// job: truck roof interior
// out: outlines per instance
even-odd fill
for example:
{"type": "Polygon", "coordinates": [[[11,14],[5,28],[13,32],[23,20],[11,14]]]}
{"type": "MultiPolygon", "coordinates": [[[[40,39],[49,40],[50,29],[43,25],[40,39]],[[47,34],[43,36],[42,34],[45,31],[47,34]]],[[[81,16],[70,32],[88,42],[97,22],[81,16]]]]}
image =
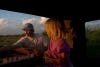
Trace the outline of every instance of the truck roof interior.
{"type": "Polygon", "coordinates": [[[78,10],[73,9],[69,8],[67,8],[63,6],[63,8],[61,7],[58,8],[56,5],[56,7],[52,7],[50,8],[46,6],[47,7],[42,8],[41,4],[39,7],[34,7],[38,5],[33,5],[34,3],[33,4],[29,2],[28,1],[28,5],[26,2],[22,4],[22,1],[21,3],[17,1],[13,2],[7,2],[10,3],[5,5],[7,6],[2,5],[0,9],[12,11],[24,13],[31,14],[39,16],[42,16],[50,18],[53,17],[64,19],[69,19],[73,20],[73,23],[76,29],[78,39],[77,37],[77,40],[75,40],[75,44],[73,48],[75,48],[73,52],[73,63],[76,64],[76,67],[80,66],[78,67],[86,66],[87,62],[93,63],[93,59],[86,60],[88,59],[87,56],[86,51],[87,53],[86,48],[87,48],[86,46],[86,42],[85,27],[85,22],[96,20],[100,19],[100,14],[98,17],[98,14],[94,13],[96,14],[89,13],[88,10],[86,14],[88,15],[84,15],[81,11],[81,10],[78,9],[78,10]],[[11,7],[12,6],[14,7],[11,7]]]}

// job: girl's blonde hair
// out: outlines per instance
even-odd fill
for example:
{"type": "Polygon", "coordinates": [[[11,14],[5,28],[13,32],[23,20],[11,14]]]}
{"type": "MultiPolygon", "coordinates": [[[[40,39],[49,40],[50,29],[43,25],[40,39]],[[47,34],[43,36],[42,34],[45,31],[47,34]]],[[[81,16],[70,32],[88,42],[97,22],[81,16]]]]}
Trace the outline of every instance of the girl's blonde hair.
{"type": "Polygon", "coordinates": [[[49,37],[52,39],[56,40],[59,39],[63,39],[64,37],[64,29],[62,25],[61,26],[62,21],[61,23],[60,20],[53,18],[49,19],[48,19],[45,24],[45,27],[49,37]]]}

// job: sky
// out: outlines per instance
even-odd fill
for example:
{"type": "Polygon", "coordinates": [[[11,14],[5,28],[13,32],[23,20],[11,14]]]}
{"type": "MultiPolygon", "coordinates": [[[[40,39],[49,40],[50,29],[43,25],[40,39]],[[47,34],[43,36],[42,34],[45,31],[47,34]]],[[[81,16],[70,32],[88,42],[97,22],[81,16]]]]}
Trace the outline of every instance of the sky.
{"type": "Polygon", "coordinates": [[[9,35],[22,34],[23,33],[22,28],[23,24],[28,23],[32,23],[34,27],[35,31],[35,33],[40,33],[44,31],[45,30],[44,25],[45,21],[48,19],[50,19],[45,17],[39,16],[28,14],[17,12],[5,10],[0,9],[0,35],[9,35]]]}
{"type": "Polygon", "coordinates": [[[95,21],[90,21],[85,23],[85,28],[88,29],[95,30],[96,29],[100,29],[100,20],[93,20],[95,21]]]}
{"type": "MultiPolygon", "coordinates": [[[[45,17],[29,14],[28,14],[17,12],[5,10],[0,9],[0,35],[11,35],[22,34],[23,33],[22,28],[23,24],[28,23],[32,23],[34,25],[35,33],[40,33],[44,31],[45,30],[44,25],[45,21],[48,19],[50,19],[45,17]]],[[[85,28],[90,28],[95,29],[96,28],[100,28],[100,20],[93,20],[95,21],[90,21],[85,24],[85,28]]]]}

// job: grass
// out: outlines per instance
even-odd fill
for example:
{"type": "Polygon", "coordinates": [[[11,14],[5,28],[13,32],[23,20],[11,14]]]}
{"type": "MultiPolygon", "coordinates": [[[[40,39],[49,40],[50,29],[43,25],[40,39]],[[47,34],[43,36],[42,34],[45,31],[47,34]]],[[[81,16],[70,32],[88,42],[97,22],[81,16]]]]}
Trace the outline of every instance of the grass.
{"type": "MultiPolygon", "coordinates": [[[[88,58],[91,58],[89,59],[94,58],[95,59],[100,58],[100,41],[96,40],[97,41],[93,40],[88,40],[87,45],[87,54],[88,58]]],[[[0,46],[7,45],[11,45],[21,38],[23,36],[21,35],[9,35],[5,36],[0,36],[0,46]]],[[[44,35],[45,39],[49,39],[47,38],[49,37],[45,36],[44,35]]]]}
{"type": "Polygon", "coordinates": [[[94,30],[88,30],[86,31],[87,43],[87,54],[88,58],[93,59],[100,59],[100,29],[96,29],[94,30]]]}
{"type": "Polygon", "coordinates": [[[0,46],[7,45],[11,45],[19,39],[21,38],[21,35],[9,35],[5,36],[0,36],[0,46]]]}
{"type": "Polygon", "coordinates": [[[100,59],[100,47],[99,43],[93,43],[92,41],[91,45],[87,45],[87,54],[88,58],[93,59],[100,59]]]}
{"type": "MultiPolygon", "coordinates": [[[[7,35],[5,36],[1,35],[0,38],[0,46],[7,45],[11,45],[21,38],[23,35],[7,35]]],[[[47,36],[48,35],[43,35],[46,41],[48,41],[49,40],[47,36]]]]}

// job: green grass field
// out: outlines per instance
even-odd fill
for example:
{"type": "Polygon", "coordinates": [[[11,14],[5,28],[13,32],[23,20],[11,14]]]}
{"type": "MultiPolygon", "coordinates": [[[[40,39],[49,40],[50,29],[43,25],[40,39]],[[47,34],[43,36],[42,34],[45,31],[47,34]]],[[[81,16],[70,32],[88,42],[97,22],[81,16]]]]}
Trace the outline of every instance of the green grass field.
{"type": "Polygon", "coordinates": [[[100,29],[96,29],[98,30],[89,31],[91,30],[86,31],[87,43],[87,54],[88,58],[92,59],[90,58],[96,59],[100,59],[100,29]]]}
{"type": "MultiPolygon", "coordinates": [[[[91,58],[89,59],[94,58],[95,59],[96,57],[96,59],[99,58],[100,58],[100,30],[96,30],[94,31],[88,31],[86,32],[87,42],[87,54],[88,58],[91,58]]],[[[0,46],[7,45],[11,45],[16,42],[16,41],[22,37],[22,35],[8,35],[6,36],[0,36],[0,46]]],[[[44,31],[43,35],[44,35],[46,39],[48,39],[47,35],[44,31]]]]}
{"type": "Polygon", "coordinates": [[[87,45],[87,54],[88,58],[89,58],[92,59],[90,58],[96,59],[100,59],[100,45],[96,45],[92,44],[94,45],[87,45]]]}
{"type": "MultiPolygon", "coordinates": [[[[0,46],[8,45],[12,45],[14,43],[22,37],[23,37],[23,34],[19,34],[21,35],[0,35],[0,46]]],[[[45,31],[42,33],[44,38],[45,38],[45,41],[48,41],[49,39],[45,31]]]]}
{"type": "Polygon", "coordinates": [[[21,38],[21,35],[8,35],[4,36],[0,36],[0,46],[9,45],[11,45],[19,39],[21,38]]]}

